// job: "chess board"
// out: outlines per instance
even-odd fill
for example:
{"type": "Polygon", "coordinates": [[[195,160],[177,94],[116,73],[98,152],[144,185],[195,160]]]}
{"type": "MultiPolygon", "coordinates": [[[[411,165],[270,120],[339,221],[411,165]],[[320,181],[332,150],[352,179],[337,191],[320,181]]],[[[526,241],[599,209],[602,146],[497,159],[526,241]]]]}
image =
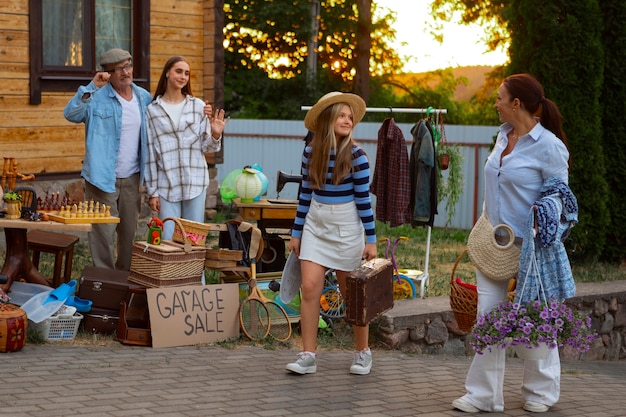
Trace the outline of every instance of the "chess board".
{"type": "Polygon", "coordinates": [[[56,214],[48,214],[49,220],[58,222],[66,224],[86,224],[109,223],[119,223],[121,218],[112,216],[104,217],[77,217],[73,218],[60,216],[56,214]]]}

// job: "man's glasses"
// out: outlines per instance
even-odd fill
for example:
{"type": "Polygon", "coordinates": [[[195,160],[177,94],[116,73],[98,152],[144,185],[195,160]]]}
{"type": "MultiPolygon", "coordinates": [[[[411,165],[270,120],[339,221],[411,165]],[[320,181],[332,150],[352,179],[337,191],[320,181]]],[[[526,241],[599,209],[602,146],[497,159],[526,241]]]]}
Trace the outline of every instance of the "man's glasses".
{"type": "Polygon", "coordinates": [[[134,66],[130,63],[127,64],[123,66],[115,67],[113,69],[105,71],[111,74],[115,73],[120,74],[124,72],[131,72],[133,67],[134,66]]]}

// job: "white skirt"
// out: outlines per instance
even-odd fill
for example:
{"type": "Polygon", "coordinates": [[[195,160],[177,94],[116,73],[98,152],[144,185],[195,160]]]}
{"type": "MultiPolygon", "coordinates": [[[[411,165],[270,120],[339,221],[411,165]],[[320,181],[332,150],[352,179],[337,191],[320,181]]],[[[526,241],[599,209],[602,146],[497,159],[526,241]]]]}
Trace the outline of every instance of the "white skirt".
{"type": "Polygon", "coordinates": [[[351,271],[359,267],[362,262],[363,251],[365,246],[364,229],[354,201],[341,204],[322,204],[312,199],[310,209],[306,216],[301,240],[300,253],[300,260],[312,261],[325,267],[343,271],[351,271]]]}

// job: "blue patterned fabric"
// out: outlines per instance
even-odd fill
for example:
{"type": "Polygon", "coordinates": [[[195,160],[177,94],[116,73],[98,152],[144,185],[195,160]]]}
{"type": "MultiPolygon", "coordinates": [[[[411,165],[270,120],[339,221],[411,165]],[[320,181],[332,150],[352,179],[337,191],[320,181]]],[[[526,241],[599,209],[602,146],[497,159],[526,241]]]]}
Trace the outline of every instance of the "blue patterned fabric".
{"type": "Polygon", "coordinates": [[[559,236],[562,241],[569,235],[569,231],[578,220],[578,210],[577,199],[571,191],[567,184],[557,177],[552,177],[545,181],[540,191],[540,199],[533,204],[537,206],[537,220],[539,227],[542,247],[547,247],[553,244],[559,235],[559,225],[564,222],[569,223],[564,235],[559,236]],[[561,198],[559,203],[556,199],[561,198]]]}
{"type": "Polygon", "coordinates": [[[533,301],[554,298],[562,300],[574,296],[576,289],[568,257],[563,242],[570,230],[578,222],[578,208],[576,199],[567,185],[562,180],[552,177],[545,181],[541,191],[540,197],[531,208],[528,217],[521,252],[516,297],[516,301],[523,304],[533,301]],[[537,222],[540,233],[535,237],[535,215],[534,206],[537,206],[537,222]],[[536,259],[536,268],[532,265],[536,259]]]}

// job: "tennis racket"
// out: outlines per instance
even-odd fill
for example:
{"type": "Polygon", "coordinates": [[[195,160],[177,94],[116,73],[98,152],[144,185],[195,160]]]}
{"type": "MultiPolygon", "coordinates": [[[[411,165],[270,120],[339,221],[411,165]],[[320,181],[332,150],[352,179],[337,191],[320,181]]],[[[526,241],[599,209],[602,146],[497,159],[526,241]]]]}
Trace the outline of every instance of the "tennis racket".
{"type": "Polygon", "coordinates": [[[269,334],[276,340],[284,342],[290,339],[292,333],[291,324],[288,315],[283,307],[275,301],[264,296],[262,292],[257,290],[261,295],[269,315],[269,320],[270,324],[269,329],[269,334]]]}
{"type": "Polygon", "coordinates": [[[251,277],[248,281],[250,291],[248,295],[241,304],[239,310],[239,319],[241,328],[245,336],[254,341],[260,341],[268,336],[270,329],[270,317],[269,312],[265,304],[264,298],[257,285],[256,276],[256,263],[253,261],[250,266],[252,272],[251,277]]]}
{"type": "Polygon", "coordinates": [[[248,282],[251,292],[260,299],[268,314],[269,318],[269,335],[278,341],[287,341],[291,336],[292,330],[288,315],[282,306],[273,300],[266,297],[258,287],[256,276],[256,265],[255,261],[252,261],[251,267],[251,277],[248,282]]]}

